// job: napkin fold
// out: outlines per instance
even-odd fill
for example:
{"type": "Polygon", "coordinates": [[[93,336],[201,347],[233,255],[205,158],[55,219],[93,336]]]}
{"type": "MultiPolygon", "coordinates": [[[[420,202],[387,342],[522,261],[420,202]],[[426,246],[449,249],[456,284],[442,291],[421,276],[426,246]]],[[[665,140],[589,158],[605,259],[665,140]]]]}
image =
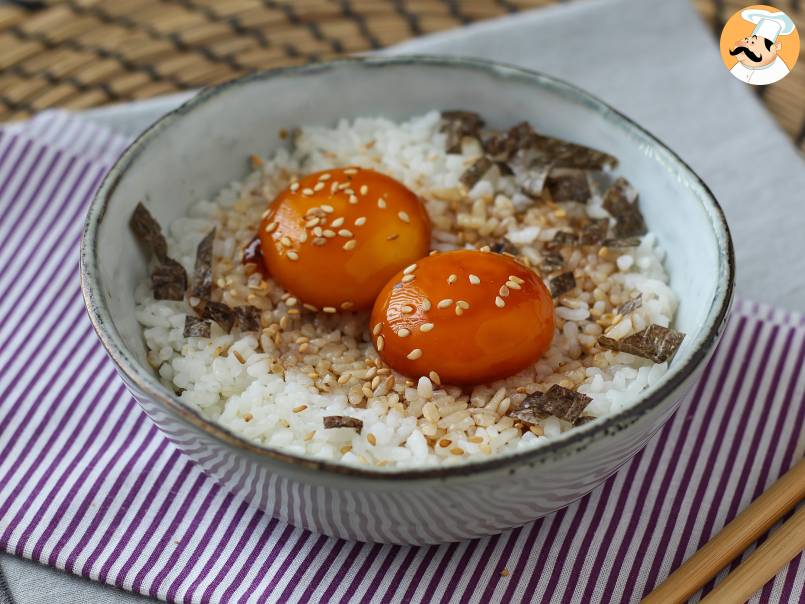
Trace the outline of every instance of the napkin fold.
{"type": "MultiPolygon", "coordinates": [[[[4,319],[0,328],[0,549],[120,588],[174,602],[361,601],[374,598],[387,600],[636,602],[803,455],[805,319],[800,315],[742,301],[737,302],[722,343],[702,379],[675,416],[645,450],[593,493],[558,513],[497,536],[462,543],[420,548],[352,543],[318,535],[283,524],[225,490],[170,444],[144,415],[116,375],[86,317],[77,282],[77,245],[87,203],[126,139],[61,112],[49,112],[23,127],[0,130],[0,314],[4,319]]],[[[804,572],[801,557],[791,562],[753,601],[791,602],[802,598],[804,572]]]]}

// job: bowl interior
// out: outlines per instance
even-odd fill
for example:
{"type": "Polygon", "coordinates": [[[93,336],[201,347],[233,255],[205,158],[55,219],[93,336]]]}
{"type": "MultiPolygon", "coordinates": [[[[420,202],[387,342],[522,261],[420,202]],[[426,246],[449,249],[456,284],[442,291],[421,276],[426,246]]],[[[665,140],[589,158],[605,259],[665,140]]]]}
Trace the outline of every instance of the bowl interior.
{"type": "Polygon", "coordinates": [[[397,120],[436,109],[464,108],[481,113],[492,127],[506,127],[527,119],[538,131],[601,149],[618,157],[621,163],[616,172],[635,184],[647,223],[667,252],[666,265],[680,302],[675,326],[688,334],[665,379],[669,381],[704,342],[725,311],[731,286],[730,243],[723,217],[706,188],[686,166],[647,133],[594,98],[558,80],[512,68],[473,61],[440,58],[404,57],[349,61],[257,75],[205,92],[155,125],[132,146],[109,175],[90,210],[81,254],[91,311],[118,360],[141,381],[169,396],[145,361],[144,340],[134,314],[133,290],[146,274],[146,262],[127,224],[136,204],[143,200],[163,226],[169,224],[198,200],[211,197],[225,185],[246,175],[249,153],[267,154],[279,145],[278,130],[308,124],[334,124],[340,117],[383,116],[397,120]]]}

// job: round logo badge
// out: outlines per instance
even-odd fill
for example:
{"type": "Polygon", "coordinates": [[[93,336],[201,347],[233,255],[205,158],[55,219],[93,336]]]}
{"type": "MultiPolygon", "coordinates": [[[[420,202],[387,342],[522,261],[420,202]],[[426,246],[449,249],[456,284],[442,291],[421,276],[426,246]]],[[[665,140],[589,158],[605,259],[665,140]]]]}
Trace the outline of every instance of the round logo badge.
{"type": "Polygon", "coordinates": [[[753,85],[767,85],[781,80],[793,69],[799,54],[800,42],[796,26],[790,17],[778,9],[767,5],[752,5],[735,13],[725,24],[720,39],[720,50],[723,61],[732,75],[743,82],[753,85]]]}

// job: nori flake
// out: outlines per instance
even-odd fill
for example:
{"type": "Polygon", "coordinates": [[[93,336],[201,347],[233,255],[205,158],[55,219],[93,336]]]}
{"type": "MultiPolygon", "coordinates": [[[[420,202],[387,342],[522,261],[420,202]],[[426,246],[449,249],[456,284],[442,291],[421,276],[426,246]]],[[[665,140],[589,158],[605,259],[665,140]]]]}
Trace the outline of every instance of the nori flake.
{"type": "Polygon", "coordinates": [[[641,242],[639,238],[625,238],[621,239],[615,238],[609,238],[604,240],[602,244],[604,247],[608,247],[616,249],[621,248],[635,247],[639,246],[641,242]]]}
{"type": "Polygon", "coordinates": [[[235,321],[235,312],[227,305],[221,302],[207,301],[204,307],[202,317],[214,321],[228,334],[231,330],[235,321]]]}
{"type": "Polygon", "coordinates": [[[545,184],[551,194],[552,199],[556,202],[560,202],[573,201],[581,203],[587,203],[592,195],[586,173],[579,171],[579,172],[548,177],[545,184]]]}
{"type": "Polygon", "coordinates": [[[601,347],[619,352],[624,352],[648,359],[656,363],[661,363],[671,358],[676,352],[686,335],[676,330],[653,324],[639,332],[621,339],[617,340],[604,336],[599,337],[598,342],[601,347]]]}
{"type": "Polygon", "coordinates": [[[552,240],[546,243],[546,249],[555,250],[563,246],[576,246],[579,242],[579,237],[575,232],[559,230],[555,234],[552,240]]]}
{"type": "Polygon", "coordinates": [[[565,261],[561,253],[554,251],[547,251],[543,253],[542,261],[540,265],[540,270],[544,273],[551,273],[559,271],[564,267],[565,261]]]}
{"type": "Polygon", "coordinates": [[[527,396],[516,411],[510,413],[511,416],[524,422],[533,424],[536,418],[542,419],[551,416],[573,423],[577,421],[586,407],[592,400],[590,396],[553,384],[546,393],[536,392],[527,396]]]}
{"type": "Polygon", "coordinates": [[[638,309],[642,306],[642,292],[635,297],[622,304],[617,310],[617,314],[624,315],[628,314],[638,309]]]}
{"type": "Polygon", "coordinates": [[[471,165],[460,177],[460,182],[469,190],[481,179],[492,166],[493,164],[489,158],[482,156],[471,165]]]}
{"type": "Polygon", "coordinates": [[[576,287],[576,281],[572,271],[568,271],[550,279],[549,284],[550,291],[553,298],[556,298],[572,290],[576,287]]]}
{"type": "Polygon", "coordinates": [[[130,221],[130,224],[136,236],[147,245],[151,252],[161,261],[167,257],[167,243],[159,224],[142,202],[138,202],[130,221]]]}
{"type": "Polygon", "coordinates": [[[363,424],[362,420],[346,416],[325,416],[323,419],[324,429],[343,428],[352,428],[358,431],[362,430],[363,424]]]}
{"type": "Polygon", "coordinates": [[[645,235],[647,231],[644,219],[638,205],[637,192],[623,177],[617,179],[607,191],[604,196],[603,207],[615,218],[616,222],[613,230],[616,238],[623,239],[645,235]]]}
{"type": "Polygon", "coordinates": [[[191,296],[199,299],[202,304],[210,299],[212,291],[212,252],[215,235],[214,227],[198,244],[194,269],[193,286],[191,292],[191,296]]]}
{"type": "Polygon", "coordinates": [[[235,308],[234,313],[235,323],[242,332],[251,331],[259,331],[261,327],[260,316],[260,310],[256,307],[252,305],[243,305],[235,308]]]}
{"type": "Polygon", "coordinates": [[[580,243],[583,245],[601,245],[606,238],[609,226],[609,221],[605,218],[600,219],[593,219],[582,227],[580,234],[580,243]]]}
{"type": "Polygon", "coordinates": [[[597,418],[590,415],[582,415],[573,422],[573,426],[576,427],[583,425],[592,421],[597,418]]]}
{"type": "Polygon", "coordinates": [[[533,198],[541,197],[545,186],[548,175],[552,166],[550,165],[533,166],[522,173],[521,177],[517,179],[521,192],[533,198]]]}
{"type": "Polygon", "coordinates": [[[184,299],[184,295],[187,288],[187,273],[182,265],[169,257],[165,256],[154,269],[151,274],[151,280],[153,293],[155,300],[167,300],[180,301],[184,299]]]}
{"type": "Polygon", "coordinates": [[[209,320],[200,319],[191,315],[186,315],[183,334],[184,337],[195,337],[210,338],[211,324],[209,320]]]}
{"type": "Polygon", "coordinates": [[[547,160],[552,161],[555,167],[600,170],[607,168],[615,168],[619,162],[614,156],[585,146],[554,138],[540,135],[535,133],[532,138],[531,148],[538,150],[547,160]]]}
{"type": "Polygon", "coordinates": [[[446,149],[447,153],[460,153],[463,137],[467,136],[478,138],[484,123],[483,119],[477,113],[461,110],[442,111],[442,124],[440,130],[447,134],[446,149]]]}

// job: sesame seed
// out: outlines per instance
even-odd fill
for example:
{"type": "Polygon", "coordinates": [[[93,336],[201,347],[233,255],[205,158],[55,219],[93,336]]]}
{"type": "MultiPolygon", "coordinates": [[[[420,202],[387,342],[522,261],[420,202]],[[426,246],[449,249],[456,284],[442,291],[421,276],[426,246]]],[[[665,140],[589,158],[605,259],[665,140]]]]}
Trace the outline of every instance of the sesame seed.
{"type": "Polygon", "coordinates": [[[456,315],[456,316],[460,316],[463,314],[464,310],[463,308],[459,306],[455,306],[454,310],[456,315]]]}
{"type": "Polygon", "coordinates": [[[358,217],[354,222],[354,226],[361,226],[365,225],[366,221],[367,220],[365,216],[360,216],[362,217],[358,217]]]}
{"type": "Polygon", "coordinates": [[[336,307],[326,306],[322,308],[322,311],[329,314],[333,314],[337,312],[336,307]]]}
{"type": "Polygon", "coordinates": [[[300,186],[298,182],[294,182],[289,186],[290,191],[295,192],[299,189],[299,185],[300,186]]]}
{"type": "Polygon", "coordinates": [[[510,294],[508,287],[504,285],[500,287],[499,291],[499,295],[502,297],[506,297],[510,294]]]}
{"type": "Polygon", "coordinates": [[[332,238],[336,236],[336,234],[333,230],[327,229],[326,229],[322,231],[322,235],[325,237],[332,238]]]}
{"type": "Polygon", "coordinates": [[[479,285],[481,281],[479,277],[473,274],[470,274],[468,278],[471,285],[479,285]]]}
{"type": "Polygon", "coordinates": [[[343,244],[342,248],[347,251],[349,251],[355,249],[357,242],[355,239],[351,239],[349,240],[343,244]]]}
{"type": "Polygon", "coordinates": [[[319,223],[319,218],[314,218],[309,220],[305,223],[305,227],[307,228],[311,228],[316,227],[319,223]]]}
{"type": "Polygon", "coordinates": [[[305,188],[302,190],[302,194],[306,196],[312,196],[314,193],[313,189],[309,188],[305,188]]]}
{"type": "Polygon", "coordinates": [[[313,234],[318,237],[321,237],[323,233],[323,231],[321,227],[319,226],[315,226],[313,229],[313,234]]]}
{"type": "Polygon", "coordinates": [[[453,299],[443,299],[438,302],[437,307],[438,308],[442,309],[450,307],[453,303],[453,299]]]}
{"type": "Polygon", "coordinates": [[[462,300],[458,300],[456,304],[459,307],[465,310],[470,308],[470,304],[466,301],[462,300]]]}
{"type": "Polygon", "coordinates": [[[326,213],[331,213],[335,210],[332,206],[325,204],[324,204],[320,206],[321,210],[325,212],[326,213]]]}
{"type": "Polygon", "coordinates": [[[409,274],[408,275],[404,275],[401,280],[404,283],[408,283],[414,280],[415,279],[415,275],[409,274]]]}
{"type": "Polygon", "coordinates": [[[398,211],[398,217],[405,223],[410,223],[410,218],[408,214],[404,211],[400,211],[399,213],[398,211]]]}
{"type": "Polygon", "coordinates": [[[414,349],[408,354],[406,358],[410,360],[416,360],[422,357],[423,353],[421,349],[417,348],[415,349],[414,349]]]}
{"type": "Polygon", "coordinates": [[[456,274],[450,274],[447,280],[448,282],[448,284],[452,284],[456,282],[458,278],[456,274]]]}
{"type": "Polygon", "coordinates": [[[343,310],[348,310],[354,307],[354,303],[351,301],[345,301],[340,304],[340,308],[343,310]]]}
{"type": "Polygon", "coordinates": [[[318,178],[318,180],[323,181],[329,180],[331,178],[331,174],[329,173],[323,173],[325,174],[321,174],[318,178]]]}
{"type": "Polygon", "coordinates": [[[401,313],[405,314],[409,314],[414,312],[415,308],[409,305],[405,305],[400,308],[401,313]]]}
{"type": "Polygon", "coordinates": [[[377,201],[377,206],[381,209],[385,209],[386,207],[386,202],[384,199],[380,198],[377,201]]]}
{"type": "Polygon", "coordinates": [[[373,434],[369,433],[367,436],[367,441],[368,441],[370,445],[375,446],[377,443],[376,438],[373,434]]]}
{"type": "Polygon", "coordinates": [[[270,233],[274,231],[277,227],[278,226],[277,222],[271,222],[264,229],[266,233],[270,233]]]}
{"type": "Polygon", "coordinates": [[[338,187],[339,190],[346,190],[350,188],[350,184],[347,182],[343,182],[345,183],[340,183],[338,187]]]}
{"type": "Polygon", "coordinates": [[[317,192],[323,190],[325,187],[326,186],[324,182],[319,182],[312,188],[317,192]]]}
{"type": "Polygon", "coordinates": [[[410,334],[411,333],[409,329],[405,328],[400,328],[396,333],[396,335],[403,338],[409,336],[410,334]]]}
{"type": "Polygon", "coordinates": [[[424,323],[419,327],[420,331],[427,333],[433,329],[434,325],[433,323],[424,323]]]}
{"type": "Polygon", "coordinates": [[[429,377],[432,382],[438,385],[441,385],[441,380],[439,374],[435,371],[430,371],[429,373],[429,377]]]}
{"type": "Polygon", "coordinates": [[[422,309],[425,311],[429,311],[431,308],[431,303],[429,299],[425,297],[422,301],[422,309]]]}
{"type": "Polygon", "coordinates": [[[400,235],[395,233],[388,236],[386,238],[387,241],[391,241],[397,239],[399,236],[400,235]]]}
{"type": "Polygon", "coordinates": [[[495,303],[497,307],[501,308],[505,307],[505,301],[499,296],[498,295],[495,299],[495,303]]]}
{"type": "Polygon", "coordinates": [[[333,219],[330,225],[332,227],[337,228],[343,225],[345,220],[344,217],[338,217],[334,219],[333,219]]]}
{"type": "Polygon", "coordinates": [[[415,271],[418,265],[414,263],[406,267],[403,272],[405,274],[409,274],[415,271]]]}
{"type": "Polygon", "coordinates": [[[449,450],[451,454],[459,456],[464,454],[464,450],[460,447],[455,447],[449,450]]]}
{"type": "Polygon", "coordinates": [[[350,230],[346,229],[340,229],[337,234],[341,236],[341,237],[352,238],[353,234],[350,230]]]}
{"type": "Polygon", "coordinates": [[[317,237],[312,241],[313,245],[318,246],[323,246],[325,245],[327,241],[325,238],[321,237],[317,237]]]}
{"type": "Polygon", "coordinates": [[[380,334],[377,338],[376,343],[376,347],[379,352],[383,350],[384,346],[384,337],[380,334]]]}
{"type": "Polygon", "coordinates": [[[298,413],[307,409],[309,407],[305,404],[302,404],[298,406],[293,408],[292,411],[294,413],[298,413]]]}
{"type": "Polygon", "coordinates": [[[348,202],[353,205],[357,205],[359,201],[357,197],[353,194],[349,196],[348,202]]]}
{"type": "Polygon", "coordinates": [[[352,188],[348,187],[345,190],[344,188],[345,193],[349,195],[355,195],[355,191],[352,188]]]}
{"type": "Polygon", "coordinates": [[[508,288],[518,290],[522,290],[521,285],[514,281],[510,280],[505,283],[508,288]]]}
{"type": "Polygon", "coordinates": [[[339,184],[337,181],[333,181],[331,184],[330,191],[331,194],[335,194],[337,192],[339,184]]]}
{"type": "Polygon", "coordinates": [[[513,275],[509,275],[508,279],[514,282],[519,284],[523,284],[524,283],[523,279],[517,276],[513,275]]]}
{"type": "Polygon", "coordinates": [[[318,312],[318,308],[315,306],[308,303],[304,303],[303,306],[306,309],[313,312],[318,312]]]}
{"type": "Polygon", "coordinates": [[[368,192],[368,186],[366,185],[362,185],[360,188],[360,194],[362,195],[366,195],[368,192]]]}
{"type": "Polygon", "coordinates": [[[287,306],[292,307],[290,306],[295,306],[298,302],[297,298],[293,297],[290,297],[285,301],[287,306]]]}
{"type": "Polygon", "coordinates": [[[490,246],[486,245],[484,246],[482,246],[479,251],[484,252],[490,252],[491,250],[490,246]]]}
{"type": "Polygon", "coordinates": [[[381,330],[382,330],[383,323],[382,322],[378,322],[374,327],[372,331],[372,332],[374,336],[378,336],[379,335],[381,330]]]}
{"type": "Polygon", "coordinates": [[[271,212],[271,208],[267,209],[261,214],[261,219],[265,219],[271,212]]]}
{"type": "Polygon", "coordinates": [[[288,251],[286,255],[289,260],[294,261],[298,261],[299,257],[297,253],[293,251],[288,251]]]}
{"type": "Polygon", "coordinates": [[[289,237],[285,236],[283,236],[280,240],[281,242],[284,246],[289,247],[293,244],[289,237]]]}
{"type": "Polygon", "coordinates": [[[349,168],[344,170],[344,174],[353,175],[358,173],[358,169],[354,168],[349,168]]]}

